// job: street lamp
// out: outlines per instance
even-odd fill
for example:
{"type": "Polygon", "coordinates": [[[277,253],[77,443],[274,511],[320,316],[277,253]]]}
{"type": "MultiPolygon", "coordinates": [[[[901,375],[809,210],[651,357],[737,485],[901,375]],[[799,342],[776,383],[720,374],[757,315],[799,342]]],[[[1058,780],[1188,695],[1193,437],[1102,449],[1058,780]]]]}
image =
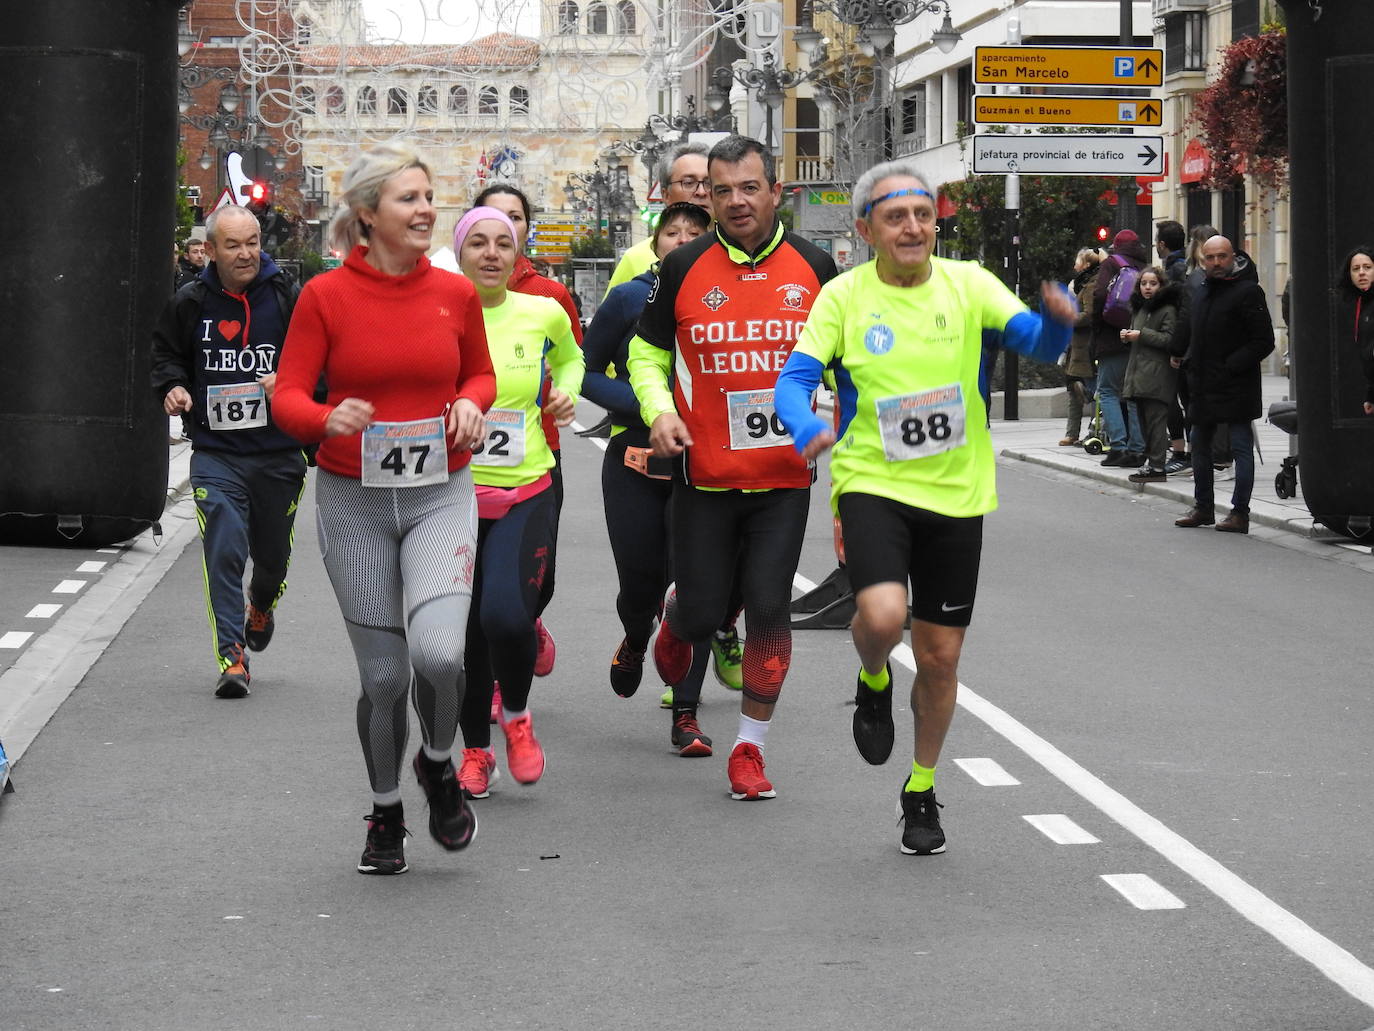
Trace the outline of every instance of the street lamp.
{"type": "Polygon", "coordinates": [[[619,156],[612,147],[608,147],[599,160],[594,162],[592,173],[571,172],[563,189],[568,201],[576,209],[594,208],[596,233],[600,234],[604,211],[608,215],[627,213],[634,203],[634,195],[628,184],[628,172],[619,156]],[[606,171],[602,170],[600,161],[606,162],[606,171]]]}
{"type": "Polygon", "coordinates": [[[811,55],[820,44],[823,36],[815,29],[813,19],[817,11],[829,13],[843,23],[858,28],[860,32],[856,42],[867,57],[883,51],[895,41],[896,27],[910,22],[923,13],[943,10],[944,17],[938,29],[932,33],[931,40],[941,53],[949,53],[962,37],[953,24],[949,0],[811,0],[804,8],[804,24],[794,32],[794,41],[803,54],[811,55]]]}
{"type": "Polygon", "coordinates": [[[708,106],[715,111],[721,110],[728,102],[728,95],[731,82],[736,81],[748,89],[756,92],[765,109],[766,147],[769,153],[773,153],[773,113],[783,105],[785,92],[817,78],[823,73],[820,63],[805,72],[778,66],[771,51],[764,53],[763,67],[741,64],[733,69],[717,68],[712,76],[712,85],[707,95],[708,106]]]}

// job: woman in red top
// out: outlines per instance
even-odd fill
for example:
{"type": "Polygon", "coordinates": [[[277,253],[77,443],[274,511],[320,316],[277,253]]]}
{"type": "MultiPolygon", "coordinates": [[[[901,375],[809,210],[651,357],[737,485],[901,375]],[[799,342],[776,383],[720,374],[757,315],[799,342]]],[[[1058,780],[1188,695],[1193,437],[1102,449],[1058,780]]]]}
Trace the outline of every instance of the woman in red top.
{"type": "Polygon", "coordinates": [[[343,178],[344,206],[330,226],[331,245],[349,254],[341,268],[311,279],[301,294],[284,344],[272,412],[281,428],[302,442],[323,441],[318,454],[317,517],[320,547],[356,657],[362,683],[356,718],[374,800],[359,872],[385,874],[405,873],[405,829],[399,782],[408,733],[407,694],[412,693],[424,743],[412,763],[429,805],[430,835],[448,851],[466,847],[478,827],[462,796],[451,759],[463,689],[464,630],[471,598],[476,536],[475,494],[469,464],[472,446],[485,437],[483,414],[495,398],[495,379],[487,350],[482,311],[472,285],[460,276],[432,267],[426,257],[435,216],[430,172],[414,152],[397,143],[368,150],[354,162],[343,178]],[[322,374],[328,386],[327,403],[315,403],[311,394],[322,374]]]}

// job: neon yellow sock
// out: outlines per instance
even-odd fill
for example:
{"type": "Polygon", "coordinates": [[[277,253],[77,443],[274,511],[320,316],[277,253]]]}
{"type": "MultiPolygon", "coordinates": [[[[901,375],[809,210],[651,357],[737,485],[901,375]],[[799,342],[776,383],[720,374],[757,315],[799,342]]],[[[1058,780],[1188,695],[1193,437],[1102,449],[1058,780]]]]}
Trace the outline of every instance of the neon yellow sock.
{"type": "Polygon", "coordinates": [[[905,786],[905,791],[922,792],[933,788],[935,769],[924,767],[913,761],[912,768],[912,773],[905,786]]]}
{"type": "Polygon", "coordinates": [[[891,681],[888,669],[886,667],[878,674],[870,674],[861,666],[859,674],[860,681],[867,687],[876,692],[881,692],[887,689],[891,681]]]}

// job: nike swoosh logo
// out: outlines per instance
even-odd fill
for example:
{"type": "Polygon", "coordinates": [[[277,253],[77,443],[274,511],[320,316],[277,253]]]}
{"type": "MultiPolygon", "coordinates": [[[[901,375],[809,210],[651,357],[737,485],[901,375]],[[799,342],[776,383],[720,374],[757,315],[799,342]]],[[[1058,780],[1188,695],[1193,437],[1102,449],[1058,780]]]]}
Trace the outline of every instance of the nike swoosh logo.
{"type": "Polygon", "coordinates": [[[946,603],[942,603],[941,608],[941,612],[952,612],[971,607],[972,603],[968,603],[954,606],[951,606],[946,603]]]}

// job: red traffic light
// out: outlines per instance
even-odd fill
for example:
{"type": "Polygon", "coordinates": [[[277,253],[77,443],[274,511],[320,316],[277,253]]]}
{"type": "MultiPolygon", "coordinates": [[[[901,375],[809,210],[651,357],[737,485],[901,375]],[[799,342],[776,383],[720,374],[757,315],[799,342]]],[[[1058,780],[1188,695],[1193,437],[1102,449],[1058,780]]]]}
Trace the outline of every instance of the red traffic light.
{"type": "Polygon", "coordinates": [[[1110,236],[1110,228],[1104,225],[1096,227],[1095,232],[1095,238],[1099,243],[1103,243],[1107,242],[1110,236]]]}
{"type": "Polygon", "coordinates": [[[270,188],[267,183],[260,181],[253,181],[248,188],[248,198],[246,207],[255,214],[261,214],[267,210],[270,205],[270,188]]]}

